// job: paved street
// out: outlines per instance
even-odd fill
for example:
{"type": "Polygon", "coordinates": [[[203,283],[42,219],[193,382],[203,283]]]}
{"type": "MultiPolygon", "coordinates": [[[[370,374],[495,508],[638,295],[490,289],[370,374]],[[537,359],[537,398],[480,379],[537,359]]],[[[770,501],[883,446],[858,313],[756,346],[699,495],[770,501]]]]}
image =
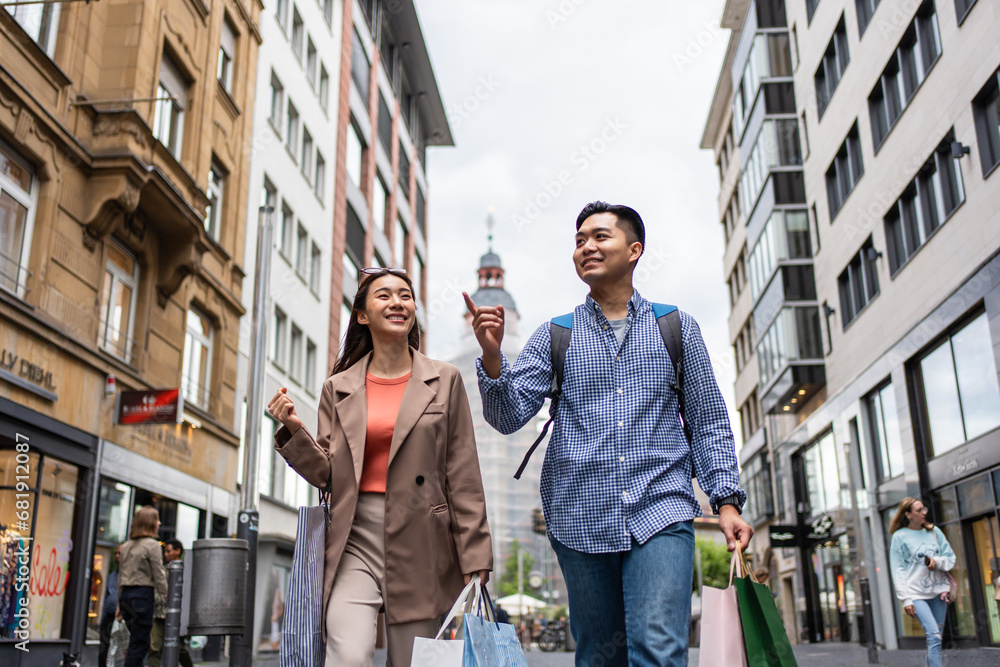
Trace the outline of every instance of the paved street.
{"type": "MultiPolygon", "coordinates": [[[[869,664],[866,649],[855,644],[821,644],[796,646],[792,648],[801,667],[863,667],[869,664]]],[[[943,667],[995,667],[1000,664],[1000,649],[964,649],[947,651],[943,655],[943,667]]],[[[565,652],[547,653],[534,649],[525,653],[529,667],[574,667],[574,654],[565,652]]],[[[902,667],[916,667],[924,665],[924,651],[880,651],[878,664],[902,667]]],[[[385,651],[377,651],[374,667],[385,667],[385,651]]],[[[698,649],[691,649],[689,657],[689,666],[698,667],[698,649]]]]}

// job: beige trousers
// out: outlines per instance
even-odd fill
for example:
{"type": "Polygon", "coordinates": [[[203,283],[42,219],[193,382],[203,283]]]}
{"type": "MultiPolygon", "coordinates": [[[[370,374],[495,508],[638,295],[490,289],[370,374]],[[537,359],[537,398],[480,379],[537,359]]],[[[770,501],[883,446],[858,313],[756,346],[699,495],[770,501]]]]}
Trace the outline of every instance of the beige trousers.
{"type": "MultiPolygon", "coordinates": [[[[376,639],[377,615],[384,605],[385,573],[384,524],[385,495],[380,493],[360,493],[350,536],[336,574],[326,617],[327,638],[325,667],[369,667],[373,662],[376,639]]],[[[387,626],[388,658],[386,667],[410,667],[414,637],[433,637],[438,629],[438,618],[387,626]]]]}

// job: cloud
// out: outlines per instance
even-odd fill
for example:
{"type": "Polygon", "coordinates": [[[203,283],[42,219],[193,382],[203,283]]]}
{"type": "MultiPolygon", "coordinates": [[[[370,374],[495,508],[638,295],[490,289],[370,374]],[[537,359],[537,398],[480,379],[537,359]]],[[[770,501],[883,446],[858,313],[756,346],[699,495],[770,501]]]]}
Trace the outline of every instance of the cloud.
{"type": "MultiPolygon", "coordinates": [[[[453,125],[456,147],[428,149],[429,210],[429,295],[443,293],[456,283],[474,291],[479,257],[487,250],[486,208],[495,207],[494,247],[506,268],[506,286],[519,307],[523,334],[580,303],[587,292],[572,266],[573,223],[583,204],[598,198],[636,207],[647,224],[647,245],[671,258],[636,285],[646,298],[676,304],[698,318],[719,373],[720,386],[732,407],[734,371],[728,336],[728,296],[722,272],[723,236],[717,210],[718,176],[711,153],[698,148],[730,33],[718,27],[724,2],[560,0],[417,0],[418,11],[446,109],[456,108],[475,94],[485,77],[496,85],[453,125]],[[617,122],[618,134],[612,138],[607,124],[617,122]],[[527,212],[538,212],[526,225],[527,212]]],[[[446,359],[455,348],[462,325],[463,304],[455,302],[433,319],[428,334],[430,354],[446,359]]]]}

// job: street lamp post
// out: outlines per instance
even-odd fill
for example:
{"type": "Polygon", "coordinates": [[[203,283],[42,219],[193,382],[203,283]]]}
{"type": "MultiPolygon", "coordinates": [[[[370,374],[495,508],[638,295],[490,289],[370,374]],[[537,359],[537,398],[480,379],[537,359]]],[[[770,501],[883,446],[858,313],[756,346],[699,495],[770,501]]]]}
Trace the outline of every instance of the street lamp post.
{"type": "Polygon", "coordinates": [[[259,450],[263,404],[264,366],[267,331],[268,293],[273,227],[272,215],[274,210],[272,206],[263,206],[259,208],[254,290],[247,399],[247,412],[243,469],[243,482],[241,488],[241,509],[238,516],[237,538],[246,540],[248,545],[247,570],[245,584],[244,631],[242,635],[232,636],[229,667],[252,667],[253,635],[258,541],[258,506],[257,465],[259,450]]]}

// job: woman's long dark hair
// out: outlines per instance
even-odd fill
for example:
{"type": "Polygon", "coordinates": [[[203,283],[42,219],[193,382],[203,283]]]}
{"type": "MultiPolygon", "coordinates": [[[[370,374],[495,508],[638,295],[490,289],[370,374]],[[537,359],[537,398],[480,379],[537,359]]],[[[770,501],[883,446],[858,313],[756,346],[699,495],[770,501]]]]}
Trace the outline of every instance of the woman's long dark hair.
{"type": "MultiPolygon", "coordinates": [[[[340,347],[340,354],[332,372],[333,375],[346,370],[373,351],[374,347],[369,327],[358,322],[358,313],[364,309],[370,292],[374,283],[385,276],[394,276],[401,279],[406,283],[414,297],[416,293],[411,280],[407,275],[387,274],[373,276],[361,282],[353,302],[350,318],[346,333],[340,347]]],[[[419,323],[415,321],[408,335],[408,345],[415,349],[419,349],[420,345],[419,323]]]]}

